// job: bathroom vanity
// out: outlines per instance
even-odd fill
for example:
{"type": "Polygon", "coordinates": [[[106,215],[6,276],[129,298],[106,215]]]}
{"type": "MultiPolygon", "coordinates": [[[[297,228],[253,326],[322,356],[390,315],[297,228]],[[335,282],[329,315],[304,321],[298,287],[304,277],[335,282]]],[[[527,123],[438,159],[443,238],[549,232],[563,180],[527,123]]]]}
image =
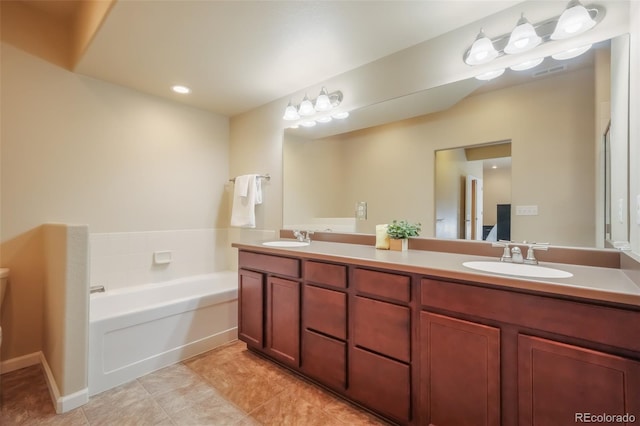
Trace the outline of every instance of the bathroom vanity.
{"type": "Polygon", "coordinates": [[[239,251],[239,337],[252,349],[392,422],[405,425],[552,425],[575,424],[578,415],[633,415],[640,422],[640,288],[619,269],[570,265],[554,265],[574,274],[570,279],[527,279],[483,273],[462,267],[464,260],[496,260],[482,256],[414,250],[402,253],[377,250],[369,245],[315,241],[306,247],[277,248],[256,244],[233,244],[239,251]]]}

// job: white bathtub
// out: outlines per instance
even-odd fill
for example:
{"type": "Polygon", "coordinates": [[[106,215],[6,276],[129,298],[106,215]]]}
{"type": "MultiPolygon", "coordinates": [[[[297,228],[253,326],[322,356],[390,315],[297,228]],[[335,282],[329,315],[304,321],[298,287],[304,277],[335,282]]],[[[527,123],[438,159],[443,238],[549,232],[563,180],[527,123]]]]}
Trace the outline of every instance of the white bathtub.
{"type": "Polygon", "coordinates": [[[147,284],[129,288],[91,294],[90,299],[89,356],[89,396],[94,395],[156,370],[237,339],[237,272],[225,271],[154,284],[147,284]]]}

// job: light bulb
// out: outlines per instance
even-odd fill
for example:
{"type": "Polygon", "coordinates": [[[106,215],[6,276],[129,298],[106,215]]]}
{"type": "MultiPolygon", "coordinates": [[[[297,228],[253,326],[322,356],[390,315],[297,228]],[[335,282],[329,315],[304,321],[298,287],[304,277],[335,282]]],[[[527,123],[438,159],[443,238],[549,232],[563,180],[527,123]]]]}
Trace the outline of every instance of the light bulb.
{"type": "Polygon", "coordinates": [[[539,45],[542,40],[537,34],[532,24],[522,15],[510,36],[507,46],[504,48],[504,52],[508,54],[513,54],[527,51],[539,45]]]}
{"type": "Polygon", "coordinates": [[[492,42],[483,32],[482,28],[470,49],[465,59],[465,63],[469,65],[478,65],[487,63],[494,59],[499,55],[492,42]]]}
{"type": "Polygon", "coordinates": [[[312,103],[311,102],[306,94],[298,109],[298,113],[302,116],[309,116],[315,114],[315,110],[312,103]]]}
{"type": "Polygon", "coordinates": [[[577,0],[572,0],[563,12],[557,22],[556,27],[550,37],[553,40],[559,40],[568,38],[584,32],[596,25],[596,22],[591,17],[588,10],[577,0]]]}
{"type": "Polygon", "coordinates": [[[285,110],[285,112],[283,118],[285,120],[290,120],[288,121],[300,119],[300,116],[296,108],[292,104],[290,100],[289,103],[285,110]]]}
{"type": "Polygon", "coordinates": [[[318,111],[327,111],[331,109],[332,107],[331,101],[330,101],[327,90],[323,87],[315,103],[315,110],[318,111]]]}

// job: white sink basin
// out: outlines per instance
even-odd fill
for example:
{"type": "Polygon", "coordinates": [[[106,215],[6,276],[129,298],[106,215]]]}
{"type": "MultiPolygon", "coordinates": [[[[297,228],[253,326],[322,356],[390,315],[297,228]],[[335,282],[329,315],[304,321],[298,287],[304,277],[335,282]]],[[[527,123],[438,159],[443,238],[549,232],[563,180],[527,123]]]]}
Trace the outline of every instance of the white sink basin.
{"type": "Polygon", "coordinates": [[[463,263],[463,266],[476,270],[493,273],[526,277],[539,278],[568,278],[573,276],[573,274],[562,270],[536,265],[522,264],[504,262],[482,261],[470,261],[463,263]]]}
{"type": "Polygon", "coordinates": [[[266,246],[275,247],[301,247],[309,245],[309,242],[295,241],[280,240],[276,241],[272,241],[266,242],[261,243],[266,246]]]}

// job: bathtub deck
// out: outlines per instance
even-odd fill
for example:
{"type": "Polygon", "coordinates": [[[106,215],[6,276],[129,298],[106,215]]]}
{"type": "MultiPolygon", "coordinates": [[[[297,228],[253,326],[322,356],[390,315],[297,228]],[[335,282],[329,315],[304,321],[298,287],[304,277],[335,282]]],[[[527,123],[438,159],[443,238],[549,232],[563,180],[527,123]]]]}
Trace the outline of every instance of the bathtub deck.
{"type": "Polygon", "coordinates": [[[0,424],[57,424],[64,425],[131,424],[266,425],[386,425],[373,416],[298,378],[287,371],[247,351],[245,343],[235,342],[147,375],[119,387],[91,397],[89,403],[66,414],[56,415],[41,370],[36,366],[5,374],[2,378],[2,408],[0,412],[0,424]]]}

